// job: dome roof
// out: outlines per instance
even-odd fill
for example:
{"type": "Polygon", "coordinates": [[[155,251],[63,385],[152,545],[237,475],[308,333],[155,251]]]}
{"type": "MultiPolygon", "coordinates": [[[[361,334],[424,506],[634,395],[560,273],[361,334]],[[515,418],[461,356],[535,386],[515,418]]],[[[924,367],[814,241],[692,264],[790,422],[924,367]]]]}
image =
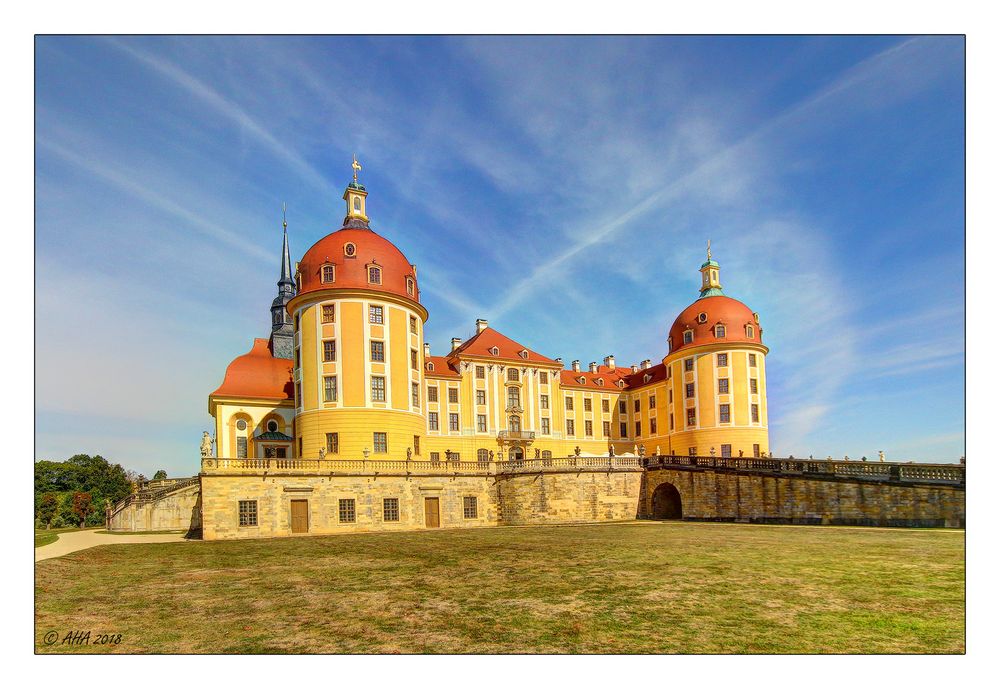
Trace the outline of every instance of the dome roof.
{"type": "Polygon", "coordinates": [[[227,368],[223,382],[218,389],[211,393],[210,398],[216,396],[259,398],[273,400],[294,400],[294,385],[292,379],[292,360],[273,357],[267,339],[256,338],[249,352],[234,359],[227,368]]]}
{"type": "Polygon", "coordinates": [[[352,228],[348,227],[332,233],[319,240],[307,251],[298,265],[300,280],[298,294],[330,288],[358,288],[396,294],[419,302],[419,294],[414,267],[394,244],[369,229],[352,228]],[[369,282],[368,267],[380,267],[380,283],[369,282]],[[333,265],[333,282],[322,282],[323,267],[333,265]],[[412,287],[408,289],[408,277],[412,282],[412,287]]]}
{"type": "Polygon", "coordinates": [[[761,329],[752,311],[740,301],[723,295],[702,297],[683,310],[670,328],[671,347],[670,354],[683,349],[709,344],[724,342],[731,343],[753,343],[762,344],[761,329]],[[720,324],[725,326],[725,336],[716,338],[715,326],[720,324]],[[693,340],[688,343],[684,343],[684,332],[689,329],[693,331],[693,340]],[[753,337],[747,337],[746,325],[753,326],[753,337]]]}

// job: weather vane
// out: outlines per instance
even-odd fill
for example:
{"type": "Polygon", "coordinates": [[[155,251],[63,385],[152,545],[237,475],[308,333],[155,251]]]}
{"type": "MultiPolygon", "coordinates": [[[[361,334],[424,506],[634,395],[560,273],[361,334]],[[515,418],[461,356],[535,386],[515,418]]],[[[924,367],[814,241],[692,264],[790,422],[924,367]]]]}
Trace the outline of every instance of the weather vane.
{"type": "Polygon", "coordinates": [[[282,221],[283,229],[287,230],[286,211],[286,206],[285,202],[283,202],[282,207],[283,223],[282,221]]]}
{"type": "Polygon", "coordinates": [[[353,178],[355,183],[359,182],[358,181],[358,171],[362,170],[362,166],[357,159],[356,154],[352,154],[353,160],[352,167],[354,171],[353,178]]]}
{"type": "Polygon", "coordinates": [[[711,260],[711,241],[709,238],[708,242],[707,251],[707,258],[711,260]]]}

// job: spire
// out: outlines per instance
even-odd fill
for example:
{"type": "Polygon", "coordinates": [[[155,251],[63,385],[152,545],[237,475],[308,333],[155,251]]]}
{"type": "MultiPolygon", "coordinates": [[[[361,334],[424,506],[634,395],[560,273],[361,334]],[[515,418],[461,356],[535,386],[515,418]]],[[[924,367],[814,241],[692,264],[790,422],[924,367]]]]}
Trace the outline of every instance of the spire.
{"type": "Polygon", "coordinates": [[[343,197],[347,204],[344,228],[370,229],[365,209],[367,193],[365,186],[358,182],[358,172],[362,169],[362,165],[358,162],[356,155],[352,155],[353,180],[348,185],[343,197]]]}
{"type": "Polygon", "coordinates": [[[294,282],[292,277],[290,257],[287,232],[286,207],[284,203],[282,209],[283,215],[282,223],[283,229],[283,238],[282,261],[280,278],[278,284],[279,288],[286,284],[294,286],[294,282]]]}
{"type": "Polygon", "coordinates": [[[707,260],[701,265],[700,270],[702,276],[702,280],[700,298],[712,296],[724,296],[719,278],[720,268],[719,263],[712,259],[711,248],[711,241],[709,239],[707,249],[707,260]]]}
{"type": "Polygon", "coordinates": [[[272,328],[270,346],[273,357],[291,359],[293,355],[293,345],[294,329],[291,317],[287,309],[287,305],[295,295],[295,283],[292,277],[287,229],[286,208],[283,202],[282,211],[283,242],[280,277],[277,283],[278,293],[271,306],[272,328]]]}

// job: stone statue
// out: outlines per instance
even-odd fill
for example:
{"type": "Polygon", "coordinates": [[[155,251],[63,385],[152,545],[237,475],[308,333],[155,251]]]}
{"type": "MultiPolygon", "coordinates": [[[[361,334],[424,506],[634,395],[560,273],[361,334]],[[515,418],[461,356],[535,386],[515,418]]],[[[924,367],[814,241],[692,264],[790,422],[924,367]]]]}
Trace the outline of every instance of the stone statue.
{"type": "Polygon", "coordinates": [[[327,451],[326,447],[321,447],[319,451],[319,459],[321,460],[325,459],[326,453],[327,455],[327,451]]]}
{"type": "Polygon", "coordinates": [[[212,449],[213,441],[210,435],[207,431],[204,430],[201,445],[201,458],[212,457],[212,449]]]}
{"type": "Polygon", "coordinates": [[[716,453],[714,446],[713,445],[710,449],[710,456],[714,457],[716,453]]]}
{"type": "Polygon", "coordinates": [[[966,459],[964,455],[962,456],[960,456],[959,462],[961,465],[965,465],[966,461],[966,459]]]}
{"type": "Polygon", "coordinates": [[[884,462],[885,460],[885,455],[884,451],[879,450],[879,462],[884,462]]]}
{"type": "Polygon", "coordinates": [[[849,456],[845,455],[844,460],[845,461],[849,461],[849,456]]]}
{"type": "Polygon", "coordinates": [[[655,448],[655,454],[656,456],[660,456],[661,452],[660,446],[658,444],[655,448]]]}
{"type": "Polygon", "coordinates": [[[638,456],[639,454],[639,448],[637,444],[635,444],[634,447],[634,454],[638,456]]]}
{"type": "Polygon", "coordinates": [[[609,457],[614,459],[615,455],[615,449],[613,445],[609,445],[609,457]]]}
{"type": "Polygon", "coordinates": [[[489,453],[489,461],[494,461],[494,459],[495,455],[493,450],[490,450],[489,453]]]}
{"type": "Polygon", "coordinates": [[[643,443],[639,446],[639,450],[638,453],[640,457],[644,457],[646,453],[646,449],[643,443]]]}
{"type": "Polygon", "coordinates": [[[577,445],[574,449],[574,453],[576,457],[579,457],[581,453],[581,448],[577,445]]]}
{"type": "Polygon", "coordinates": [[[738,456],[742,458],[744,455],[744,450],[740,449],[742,450],[739,450],[738,456]]]}
{"type": "Polygon", "coordinates": [[[535,457],[536,459],[540,458],[540,449],[536,448],[535,451],[535,457]]]}
{"type": "Polygon", "coordinates": [[[412,457],[412,449],[411,447],[407,447],[406,452],[406,459],[407,461],[411,461],[412,457]]]}

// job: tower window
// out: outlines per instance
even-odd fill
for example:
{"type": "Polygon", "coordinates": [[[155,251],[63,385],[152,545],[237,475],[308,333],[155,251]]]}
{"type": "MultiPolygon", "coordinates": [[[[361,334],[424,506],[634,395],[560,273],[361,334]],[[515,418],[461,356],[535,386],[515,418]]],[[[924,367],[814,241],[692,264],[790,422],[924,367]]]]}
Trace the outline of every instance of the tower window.
{"type": "Polygon", "coordinates": [[[706,323],[707,321],[707,314],[704,312],[700,312],[697,317],[697,321],[700,323],[706,323]]]}
{"type": "Polygon", "coordinates": [[[726,335],[726,329],[724,325],[719,324],[715,326],[715,338],[724,338],[726,335]]]}
{"type": "Polygon", "coordinates": [[[382,305],[369,305],[369,322],[373,324],[384,324],[384,310],[382,305]]]}
{"type": "Polygon", "coordinates": [[[438,431],[439,427],[438,412],[428,412],[428,429],[431,431],[438,431]]]}
{"type": "Polygon", "coordinates": [[[387,432],[373,432],[373,438],[374,452],[379,453],[387,453],[387,432]]]}
{"type": "Polygon", "coordinates": [[[721,457],[726,458],[732,457],[732,449],[731,444],[721,444],[721,457]]]}
{"type": "Polygon", "coordinates": [[[334,432],[332,433],[326,433],[326,446],[327,452],[336,454],[339,453],[339,433],[334,432]]]}
{"type": "Polygon", "coordinates": [[[749,366],[752,367],[756,367],[757,363],[756,360],[756,356],[753,352],[748,355],[749,357],[749,366]]]}
{"type": "Polygon", "coordinates": [[[322,306],[322,322],[327,323],[334,322],[335,318],[335,306],[331,304],[327,304],[322,306]]]}
{"type": "Polygon", "coordinates": [[[323,265],[321,273],[321,283],[330,283],[334,282],[334,265],[323,265]]]}
{"type": "Polygon", "coordinates": [[[694,333],[693,330],[685,330],[683,334],[683,340],[684,344],[691,344],[693,341],[693,337],[694,333]]]}
{"type": "Polygon", "coordinates": [[[333,402],[337,401],[337,380],[336,376],[326,376],[324,379],[324,402],[333,402]]]}
{"type": "Polygon", "coordinates": [[[411,384],[412,394],[412,406],[419,407],[420,401],[420,391],[419,384],[415,382],[411,384]]]}
{"type": "Polygon", "coordinates": [[[385,362],[385,349],[384,342],[376,340],[370,340],[371,361],[376,362],[385,362]]]}
{"type": "Polygon", "coordinates": [[[325,340],[323,343],[323,360],[326,362],[331,362],[336,360],[336,340],[325,340]]]}
{"type": "Polygon", "coordinates": [[[728,366],[728,353],[721,353],[717,355],[717,366],[722,367],[728,366]]]}
{"type": "Polygon", "coordinates": [[[746,331],[746,337],[751,339],[754,338],[754,327],[750,325],[746,325],[745,329],[746,331]]]}
{"type": "Polygon", "coordinates": [[[718,392],[721,394],[729,394],[729,378],[720,378],[718,381],[718,392]]]}
{"type": "Polygon", "coordinates": [[[413,334],[417,334],[417,319],[413,316],[409,316],[409,322],[410,332],[413,334]]]}
{"type": "Polygon", "coordinates": [[[351,258],[356,257],[356,245],[352,243],[346,243],[344,246],[344,253],[346,257],[351,258]]]}
{"type": "Polygon", "coordinates": [[[381,273],[381,269],[377,266],[368,266],[368,282],[371,284],[381,284],[382,280],[381,273]]]}
{"type": "Polygon", "coordinates": [[[694,383],[687,383],[685,389],[685,398],[693,398],[695,391],[695,387],[694,383]]]}
{"type": "Polygon", "coordinates": [[[408,295],[412,296],[414,295],[415,287],[414,282],[412,278],[406,277],[406,288],[408,295]]]}
{"type": "Polygon", "coordinates": [[[759,423],[759,406],[756,404],[751,404],[751,421],[755,423],[759,423]]]}
{"type": "Polygon", "coordinates": [[[750,390],[751,394],[758,394],[758,383],[756,378],[750,378],[750,390]]]}
{"type": "Polygon", "coordinates": [[[730,423],[730,404],[720,404],[719,409],[719,419],[721,423],[730,423]]]}
{"type": "Polygon", "coordinates": [[[360,197],[355,196],[357,197],[354,197],[354,210],[358,212],[362,211],[361,210],[361,201],[360,197]]]}
{"type": "Polygon", "coordinates": [[[371,381],[371,397],[372,401],[385,402],[386,398],[385,381],[385,377],[381,376],[372,376],[371,381]]]}
{"type": "Polygon", "coordinates": [[[414,370],[418,370],[419,366],[418,365],[418,354],[416,349],[410,349],[411,368],[414,370]]]}
{"type": "Polygon", "coordinates": [[[696,413],[694,408],[686,409],[687,413],[687,425],[691,426],[695,425],[695,413],[696,413]]]}

